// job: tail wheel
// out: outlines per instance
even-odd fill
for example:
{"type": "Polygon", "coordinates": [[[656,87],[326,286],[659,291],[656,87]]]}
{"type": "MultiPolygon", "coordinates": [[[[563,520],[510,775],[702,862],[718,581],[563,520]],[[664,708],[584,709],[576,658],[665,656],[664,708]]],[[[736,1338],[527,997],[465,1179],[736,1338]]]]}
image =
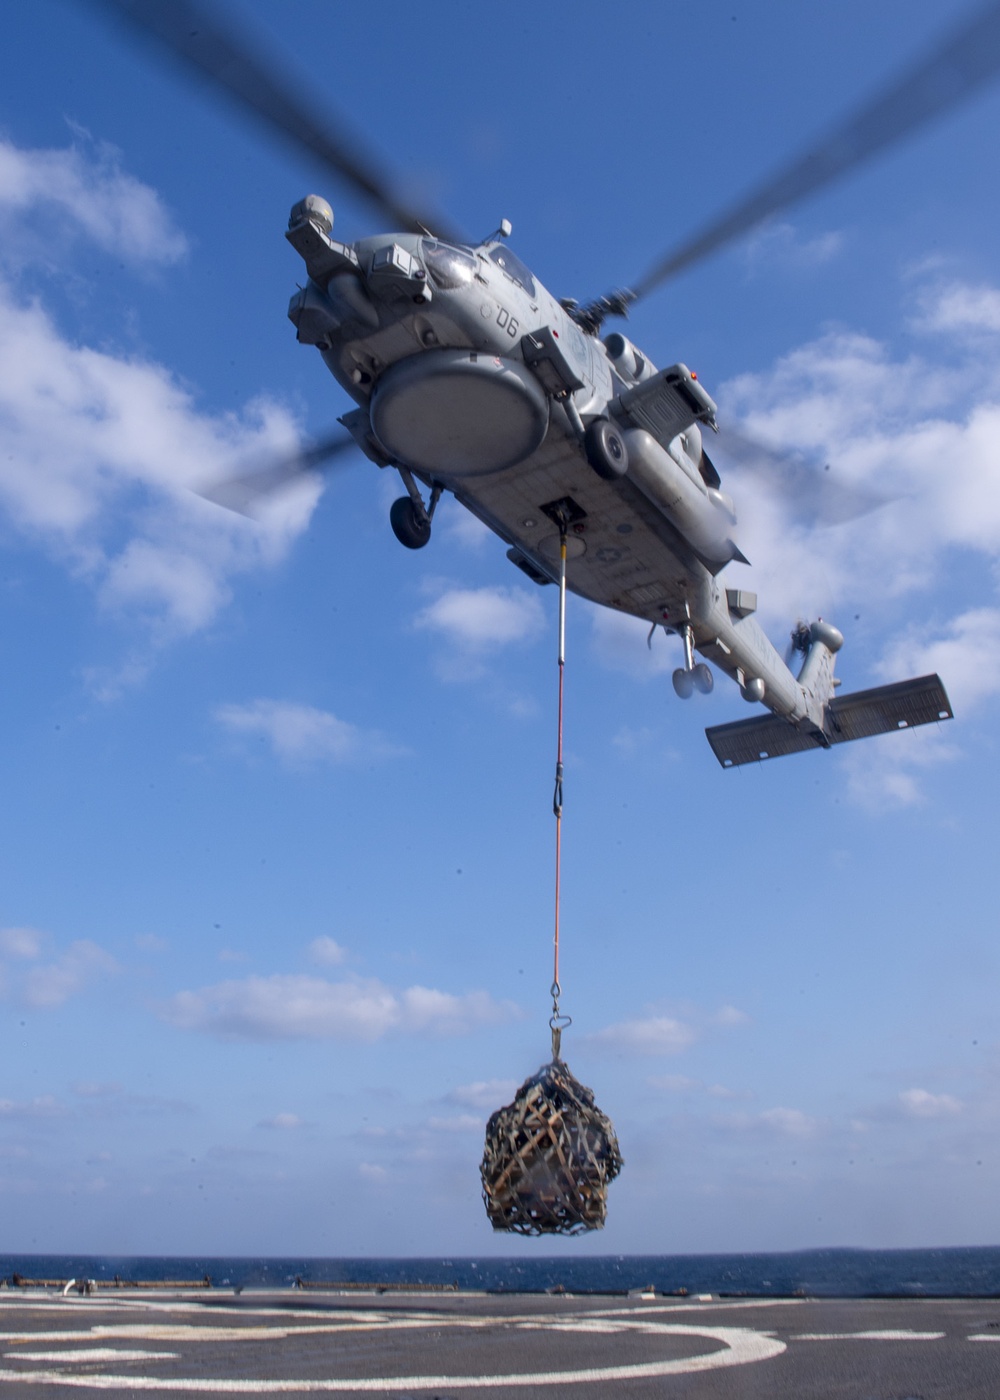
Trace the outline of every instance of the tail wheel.
{"type": "Polygon", "coordinates": [[[714,687],[714,676],[708,665],[704,663],[697,663],[691,673],[693,684],[702,694],[710,694],[714,687]]]}
{"type": "Polygon", "coordinates": [[[599,418],[590,423],[584,432],[584,449],[588,462],[599,476],[606,480],[612,481],[623,477],[628,469],[628,454],[624,439],[618,428],[606,418],[599,418]]]}
{"type": "Polygon", "coordinates": [[[682,668],[678,668],[673,672],[672,681],[676,694],[683,699],[690,698],[693,692],[694,686],[693,672],[682,668]]]}
{"type": "Polygon", "coordinates": [[[425,515],[423,519],[419,517],[413,500],[407,495],[395,500],[390,509],[390,521],[391,527],[398,541],[407,548],[414,550],[422,548],[428,543],[431,533],[431,522],[425,515]]]}

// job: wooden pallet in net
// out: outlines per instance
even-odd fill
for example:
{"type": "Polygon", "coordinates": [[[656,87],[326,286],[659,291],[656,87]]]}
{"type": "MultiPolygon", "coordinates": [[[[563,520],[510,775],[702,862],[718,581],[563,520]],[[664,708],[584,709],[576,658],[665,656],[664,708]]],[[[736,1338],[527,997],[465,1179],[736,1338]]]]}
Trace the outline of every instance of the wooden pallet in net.
{"type": "Polygon", "coordinates": [[[488,1123],[481,1172],[486,1210],[494,1230],[533,1235],[556,1233],[570,1235],[604,1227],[607,1187],[623,1166],[612,1121],[596,1107],[592,1091],[577,1081],[561,1059],[555,1059],[522,1084],[511,1104],[493,1113],[488,1123]]]}

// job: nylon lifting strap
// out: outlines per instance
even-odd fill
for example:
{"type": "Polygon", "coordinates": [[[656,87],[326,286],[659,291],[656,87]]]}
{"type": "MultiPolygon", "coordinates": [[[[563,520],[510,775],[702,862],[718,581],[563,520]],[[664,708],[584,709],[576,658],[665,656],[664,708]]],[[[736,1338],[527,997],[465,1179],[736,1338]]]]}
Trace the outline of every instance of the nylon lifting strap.
{"type": "Polygon", "coordinates": [[[550,1027],[552,1034],[552,1057],[554,1061],[561,1060],[561,1030],[571,1023],[571,1018],[561,1014],[559,1003],[561,993],[559,959],[560,949],[561,840],[561,828],[563,804],[563,715],[564,693],[567,542],[566,527],[562,525],[560,533],[559,613],[558,622],[558,713],[557,752],[553,809],[556,825],[554,925],[553,951],[552,1014],[550,1018],[550,1027]]]}

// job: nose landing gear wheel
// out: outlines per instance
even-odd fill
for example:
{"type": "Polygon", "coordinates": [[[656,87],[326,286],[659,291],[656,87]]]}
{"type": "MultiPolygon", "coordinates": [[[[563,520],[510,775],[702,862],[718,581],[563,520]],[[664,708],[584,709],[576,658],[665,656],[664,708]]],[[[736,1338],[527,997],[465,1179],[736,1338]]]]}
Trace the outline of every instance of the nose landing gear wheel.
{"type": "Polygon", "coordinates": [[[428,543],[431,533],[431,521],[425,517],[422,521],[418,516],[413,500],[408,496],[403,496],[394,501],[390,509],[390,521],[391,527],[398,541],[407,548],[414,550],[422,548],[428,543]]]}

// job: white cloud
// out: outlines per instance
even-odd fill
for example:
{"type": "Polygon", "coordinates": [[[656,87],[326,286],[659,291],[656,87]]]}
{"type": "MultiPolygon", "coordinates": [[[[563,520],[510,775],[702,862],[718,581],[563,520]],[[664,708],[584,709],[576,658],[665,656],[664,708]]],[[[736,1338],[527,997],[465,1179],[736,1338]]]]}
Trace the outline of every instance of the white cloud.
{"type": "MultiPolygon", "coordinates": [[[[0,508],[9,524],[88,587],[106,612],[137,630],[142,642],[107,675],[91,673],[94,689],[104,699],[143,679],[159,647],[205,626],[227,602],[233,576],[277,562],[307,523],[321,487],[307,478],[267,503],[257,525],[203,501],[193,491],[250,462],[292,452],[298,447],[298,434],[288,413],[263,399],[249,402],[240,413],[207,413],[169,370],[146,359],[82,345],[61,329],[43,305],[19,292],[16,282],[23,249],[39,246],[36,221],[25,221],[39,206],[63,211],[70,224],[125,261],[171,263],[186,246],[154,192],[122,172],[114,155],[106,151],[29,152],[0,141],[0,508]]],[[[64,262],[53,270],[60,276],[72,271],[71,249],[65,238],[45,242],[43,255],[64,262]]]]}
{"type": "Polygon", "coordinates": [[[761,1134],[795,1138],[806,1138],[815,1136],[822,1127],[821,1121],[799,1110],[785,1107],[777,1107],[756,1113],[735,1113],[717,1117],[713,1120],[716,1126],[726,1131],[761,1134]]]}
{"type": "Polygon", "coordinates": [[[308,952],[311,960],[322,965],[333,966],[342,964],[348,958],[348,952],[330,936],[324,935],[313,940],[309,945],[308,952]]]}
{"type": "Polygon", "coordinates": [[[792,223],[771,221],[765,224],[749,238],[744,246],[742,255],[752,272],[760,266],[780,263],[783,268],[808,269],[826,264],[835,258],[844,247],[845,239],[842,232],[832,230],[811,239],[803,238],[792,223]]]}
{"type": "Polygon", "coordinates": [[[872,738],[847,747],[841,754],[842,767],[847,779],[849,793],[858,804],[874,814],[923,804],[927,799],[921,783],[921,775],[936,766],[954,759],[959,751],[949,738],[947,728],[931,730],[924,728],[872,738]]]}
{"type": "Polygon", "coordinates": [[[510,695],[502,697],[504,711],[514,719],[522,721],[534,719],[539,713],[539,705],[536,699],[529,695],[510,695]]]}
{"type": "MultiPolygon", "coordinates": [[[[743,411],[747,434],[764,442],[791,445],[831,467],[831,480],[845,487],[879,492],[889,503],[844,525],[826,528],[802,509],[817,498],[813,481],[799,493],[783,476],[774,481],[739,466],[724,472],[726,486],[732,489],[740,519],[736,538],[755,566],[750,575],[764,623],[785,630],[800,616],[833,615],[846,599],[869,602],[926,588],[936,554],[950,544],[969,542],[970,532],[982,533],[983,496],[989,497],[990,470],[974,472],[965,454],[977,432],[961,416],[950,421],[942,413],[962,388],[955,378],[916,359],[893,363],[884,347],[869,338],[840,332],[829,334],[783,358],[769,374],[742,376],[719,391],[727,409],[717,449],[721,465],[725,464],[725,418],[743,411]],[[972,509],[960,502],[973,487],[979,503],[972,509]],[[942,472],[942,462],[959,463],[961,469],[942,472]]],[[[734,583],[747,579],[742,569],[733,569],[734,583]]],[[[991,473],[1000,487],[1000,469],[991,473]]],[[[798,475],[808,481],[808,467],[798,475]]]]}
{"type": "MultiPolygon", "coordinates": [[[[976,1103],[970,1105],[956,1096],[946,1093],[936,1093],[921,1087],[912,1087],[899,1092],[892,1098],[864,1108],[851,1123],[852,1130],[863,1133],[882,1128],[898,1128],[903,1124],[924,1120],[930,1121],[953,1120],[976,1110],[976,1103]]],[[[992,1118],[992,1106],[982,1102],[978,1106],[980,1117],[984,1110],[992,1118]]]]}
{"type": "Polygon", "coordinates": [[[925,291],[920,298],[920,312],[914,321],[914,328],[927,333],[1000,332],[1000,289],[981,284],[976,286],[956,281],[925,291]]]}
{"type": "Polygon", "coordinates": [[[117,970],[117,964],[111,956],[90,940],[76,940],[51,964],[35,967],[26,973],[21,988],[20,999],[29,1006],[37,1008],[50,1008],[62,1005],[96,979],[117,970]]]}
{"type": "Polygon", "coordinates": [[[164,1010],[164,1018],[181,1030],[206,1030],[231,1038],[265,1039],[292,1038],[337,1038],[373,1041],[385,1034],[398,1020],[398,1002],[390,990],[375,980],[335,983],[307,975],[277,975],[228,981],[196,991],[183,991],[174,996],[164,1010]]]}
{"type": "MultiPolygon", "coordinates": [[[[605,1045],[619,1052],[652,1055],[672,1054],[685,1049],[706,1034],[714,1034],[749,1024],[750,1018],[732,1005],[726,1005],[712,1013],[696,1007],[687,1008],[686,1019],[660,1013],[653,1007],[648,1014],[607,1026],[586,1037],[593,1043],[605,1045]]],[[[683,1076],[664,1076],[652,1082],[670,1091],[685,1087],[707,1088],[701,1081],[690,1080],[683,1076]]]]}
{"type": "MultiPolygon", "coordinates": [[[[0,137],[0,215],[42,213],[46,228],[62,234],[64,229],[76,229],[122,262],[164,264],[175,263],[187,253],[187,241],[156,192],[122,170],[120,153],[109,145],[89,143],[81,131],[79,145],[63,149],[19,149],[8,140],[0,137]]],[[[24,249],[48,254],[50,245],[36,239],[24,240],[24,249]]],[[[38,228],[37,217],[30,226],[38,228]]]]}
{"type": "Polygon", "coordinates": [[[227,599],[228,593],[224,580],[207,562],[185,553],[182,547],[173,547],[148,540],[131,540],[119,555],[108,563],[100,589],[101,600],[110,610],[150,617],[165,617],[180,635],[197,631],[208,623],[227,599]]]}
{"type": "Polygon", "coordinates": [[[96,1081],[78,1081],[71,1086],[74,1094],[87,1099],[107,1099],[116,1098],[123,1093],[123,1086],[121,1082],[117,1081],[100,1082],[96,1081]]]}
{"type": "Polygon", "coordinates": [[[667,1093],[676,1094],[704,1094],[712,1098],[724,1100],[744,1099],[754,1097],[746,1091],[737,1091],[720,1084],[709,1084],[702,1080],[682,1075],[649,1076],[647,1082],[651,1088],[667,1093]]]}
{"type": "Polygon", "coordinates": [[[711,1018],[715,1024],[724,1027],[741,1027],[749,1024],[751,1018],[744,1012],[732,1005],[724,1005],[711,1018]]]}
{"type": "Polygon", "coordinates": [[[168,941],[157,935],[150,933],[136,935],[133,941],[136,947],[143,952],[154,953],[166,951],[169,947],[168,941]]]}
{"type": "Polygon", "coordinates": [[[296,1114],[289,1112],[280,1112],[272,1117],[261,1121],[257,1126],[263,1128],[284,1131],[293,1131],[303,1127],[303,1120],[296,1114]]]}
{"type": "Polygon", "coordinates": [[[759,1122],[783,1135],[797,1137],[811,1136],[815,1133],[819,1125],[817,1120],[799,1110],[780,1107],[762,1111],[759,1117],[759,1122]]]}
{"type": "Polygon", "coordinates": [[[339,1039],[372,1043],[390,1032],[440,1035],[463,1034],[483,1025],[506,1021],[519,1013],[511,1003],[497,1003],[485,991],[456,995],[416,986],[397,993],[376,979],[357,979],[335,982],[309,975],[276,974],[268,977],[254,976],[176,994],[162,1010],[163,1018],[180,1029],[210,1032],[231,1039],[339,1039]]]}
{"type": "Polygon", "coordinates": [[[952,1117],[962,1112],[962,1105],[959,1100],[948,1094],[933,1094],[919,1087],[899,1092],[899,1102],[906,1116],[921,1118],[939,1118],[952,1117]]]}
{"type": "Polygon", "coordinates": [[[652,1088],[669,1093],[685,1093],[705,1090],[704,1082],[687,1076],[678,1074],[676,1075],[650,1076],[647,1081],[652,1088]]]}
{"type": "Polygon", "coordinates": [[[378,1164],[363,1162],[358,1165],[358,1171],[362,1179],[373,1184],[383,1184],[388,1180],[389,1174],[386,1168],[378,1164]]]}
{"type": "MultiPolygon", "coordinates": [[[[443,521],[448,539],[471,551],[481,552],[491,541],[495,542],[496,538],[492,531],[469,510],[448,501],[443,521]]],[[[442,510],[440,505],[435,518],[435,531],[439,528],[442,510]]]]}
{"type": "Polygon", "coordinates": [[[401,753],[375,731],[366,731],[316,707],[288,701],[259,699],[246,704],[226,704],[218,706],[214,713],[215,720],[232,734],[265,740],[279,759],[290,766],[302,766],[319,762],[341,763],[390,756],[401,753]]]}
{"type": "Polygon", "coordinates": [[[485,1125],[485,1118],[470,1114],[464,1114],[453,1117],[431,1117],[427,1123],[428,1129],[434,1132],[445,1133],[482,1133],[485,1125]]]}
{"type": "Polygon", "coordinates": [[[447,1096],[451,1102],[486,1112],[490,1112],[512,1100],[518,1086],[514,1079],[495,1079],[487,1081],[476,1081],[455,1088],[447,1096]]]}
{"type": "Polygon", "coordinates": [[[902,635],[893,640],[884,654],[879,669],[884,678],[934,673],[947,677],[947,693],[958,711],[967,712],[984,700],[1000,695],[1000,608],[987,606],[969,610],[940,625],[928,624],[913,625],[902,635]]]}
{"type": "Polygon", "coordinates": [[[516,1010],[510,1002],[497,1004],[487,992],[471,992],[460,996],[420,986],[414,986],[401,993],[401,1022],[407,1029],[420,1032],[429,1031],[438,1034],[462,1034],[480,1025],[493,1024],[509,1019],[516,1010]]]}
{"type": "MultiPolygon", "coordinates": [[[[1000,608],[984,607],[968,610],[942,624],[930,623],[913,624],[889,643],[876,670],[884,680],[935,673],[943,678],[956,715],[960,718],[1000,694],[1000,608]]],[[[852,796],[869,811],[877,812],[921,804],[925,799],[920,777],[929,769],[954,759],[960,751],[949,725],[937,730],[919,729],[912,736],[892,734],[843,751],[842,762],[852,796]]]]}
{"type": "MultiPolygon", "coordinates": [[[[785,624],[852,599],[870,605],[926,590],[945,549],[971,548],[993,558],[1000,550],[1000,389],[996,382],[1000,364],[967,375],[920,360],[892,361],[882,345],[862,336],[832,333],[782,359],[768,375],[744,376],[724,389],[730,413],[745,410],[750,434],[765,441],[792,444],[831,465],[832,479],[846,487],[875,491],[887,500],[882,507],[833,529],[799,515],[800,499],[784,479],[773,486],[755,476],[741,495],[739,467],[733,471],[731,484],[741,517],[740,544],[754,561],[761,611],[785,624]]],[[[720,461],[726,448],[724,427],[719,442],[720,461]]]]}
{"type": "MultiPolygon", "coordinates": [[[[755,567],[731,566],[726,581],[758,592],[759,618],[781,649],[795,619],[826,616],[844,630],[847,639],[837,667],[847,691],[873,682],[857,670],[851,615],[862,614],[867,637],[883,639],[873,668],[882,679],[897,680],[937,669],[958,709],[1000,694],[1000,608],[989,595],[971,610],[951,581],[978,565],[985,580],[1000,577],[1000,353],[982,338],[1000,308],[1000,289],[957,289],[930,295],[938,320],[955,330],[944,359],[938,337],[932,359],[914,353],[900,359],[871,337],[835,330],[785,356],[767,373],[742,376],[719,389],[721,432],[713,453],[741,516],[736,538],[755,567]],[[816,464],[769,478],[726,457],[726,424],[742,417],[741,431],[764,442],[788,445],[816,464]],[[827,527],[810,510],[822,501],[826,482],[881,498],[882,505],[843,523],[827,527]],[[911,629],[904,621],[916,602],[929,621],[911,629]]],[[[898,763],[879,759],[879,798],[872,780],[851,782],[858,801],[904,803],[918,800],[924,783],[919,771],[956,753],[927,730],[919,729],[908,743],[892,736],[898,763]],[[926,761],[913,757],[925,748],[926,761]]],[[[853,753],[843,761],[857,778],[876,754],[865,741],[866,756],[853,753]]]]}
{"type": "Polygon", "coordinates": [[[249,405],[242,418],[201,414],[190,396],[162,366],[70,344],[38,305],[21,305],[0,281],[0,503],[15,526],[93,587],[103,607],[173,637],[204,626],[228,598],[229,579],[237,572],[275,562],[304,527],[319,490],[310,483],[272,503],[259,526],[197,498],[191,491],[242,458],[293,449],[298,439],[286,414],[262,401],[249,405]]]}
{"type": "Polygon", "coordinates": [[[665,743],[664,732],[653,727],[635,727],[624,725],[612,736],[611,743],[618,753],[627,760],[636,760],[645,765],[655,761],[662,765],[675,764],[681,757],[680,750],[665,743]]]}
{"type": "Polygon", "coordinates": [[[645,754],[654,743],[658,742],[659,736],[649,727],[636,728],[624,725],[612,737],[612,743],[614,747],[624,754],[631,756],[637,753],[645,754]]]}
{"type": "Polygon", "coordinates": [[[20,1102],[8,1099],[0,1099],[0,1119],[9,1119],[14,1120],[59,1117],[66,1113],[65,1107],[51,1095],[37,1096],[34,1100],[20,1102]]]}
{"type": "Polygon", "coordinates": [[[43,936],[39,931],[28,927],[7,927],[0,930],[0,956],[28,960],[37,958],[41,954],[43,936]]]}
{"type": "Polygon", "coordinates": [[[117,964],[113,957],[91,940],[76,940],[49,962],[41,962],[50,938],[37,930],[23,927],[0,929],[0,959],[13,959],[5,968],[0,961],[0,989],[6,998],[36,1009],[47,1009],[62,1005],[101,977],[117,971],[117,964]]]}
{"type": "Polygon", "coordinates": [[[416,615],[415,627],[441,635],[453,646],[476,653],[533,639],[543,630],[545,619],[544,609],[537,598],[523,589],[497,586],[474,589],[448,588],[416,615]]]}
{"type": "Polygon", "coordinates": [[[607,1026],[587,1037],[592,1041],[621,1052],[654,1055],[675,1053],[688,1047],[696,1038],[696,1032],[692,1026],[668,1016],[650,1016],[607,1026]]]}
{"type": "MultiPolygon", "coordinates": [[[[669,672],[683,663],[681,642],[674,636],[669,636],[658,628],[650,639],[650,623],[617,611],[592,605],[590,611],[592,646],[602,664],[610,669],[623,672],[633,677],[643,679],[669,672]]],[[[629,731],[623,729],[615,742],[627,753],[629,747],[629,731]]]]}

